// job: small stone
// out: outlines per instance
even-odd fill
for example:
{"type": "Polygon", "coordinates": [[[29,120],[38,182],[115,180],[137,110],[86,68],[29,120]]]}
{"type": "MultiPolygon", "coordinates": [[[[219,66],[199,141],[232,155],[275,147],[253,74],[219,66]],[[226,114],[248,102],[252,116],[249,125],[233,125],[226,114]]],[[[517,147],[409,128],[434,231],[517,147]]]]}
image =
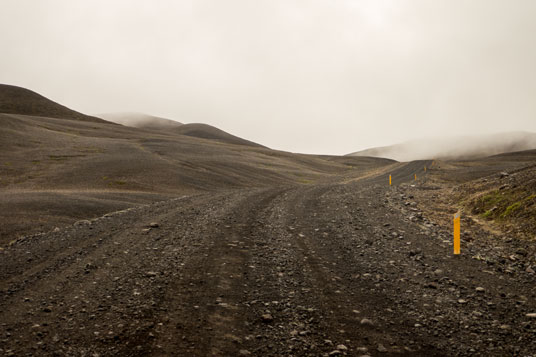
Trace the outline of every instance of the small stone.
{"type": "Polygon", "coordinates": [[[153,222],[149,224],[149,227],[154,228],[158,228],[159,226],[159,224],[154,222],[153,222]]]}
{"type": "Polygon", "coordinates": [[[357,352],[366,353],[368,352],[368,348],[366,347],[360,347],[356,348],[356,350],[357,352]]]}
{"type": "Polygon", "coordinates": [[[383,344],[379,344],[377,350],[382,353],[388,352],[387,351],[387,350],[384,346],[383,344]]]}
{"type": "Polygon", "coordinates": [[[239,355],[243,356],[247,356],[251,355],[251,352],[245,349],[241,349],[239,352],[239,355]]]}
{"type": "Polygon", "coordinates": [[[338,350],[334,350],[330,352],[329,355],[330,356],[337,356],[342,354],[342,352],[338,350]]]}
{"type": "Polygon", "coordinates": [[[527,256],[528,254],[527,250],[523,248],[519,248],[516,250],[516,254],[523,256],[527,256]]]}
{"type": "Polygon", "coordinates": [[[458,302],[460,304],[466,304],[467,302],[467,301],[463,299],[459,299],[458,302]]]}
{"type": "Polygon", "coordinates": [[[474,289],[478,292],[483,292],[486,290],[482,287],[477,287],[474,289]]]}
{"type": "Polygon", "coordinates": [[[529,318],[536,318],[536,313],[527,313],[525,316],[529,318]]]}
{"type": "Polygon", "coordinates": [[[153,271],[150,271],[146,273],[146,276],[149,277],[154,277],[158,275],[158,273],[153,271]]]}
{"type": "Polygon", "coordinates": [[[341,344],[337,345],[337,350],[343,351],[347,351],[348,349],[345,345],[341,344]]]}
{"type": "Polygon", "coordinates": [[[80,226],[91,225],[91,222],[88,220],[80,220],[76,222],[75,221],[74,226],[80,226]]]}
{"type": "Polygon", "coordinates": [[[273,321],[274,320],[272,315],[270,314],[263,314],[262,317],[262,321],[266,323],[269,323],[273,321]]]}
{"type": "Polygon", "coordinates": [[[373,326],[374,324],[370,319],[364,318],[360,321],[361,325],[373,326]]]}

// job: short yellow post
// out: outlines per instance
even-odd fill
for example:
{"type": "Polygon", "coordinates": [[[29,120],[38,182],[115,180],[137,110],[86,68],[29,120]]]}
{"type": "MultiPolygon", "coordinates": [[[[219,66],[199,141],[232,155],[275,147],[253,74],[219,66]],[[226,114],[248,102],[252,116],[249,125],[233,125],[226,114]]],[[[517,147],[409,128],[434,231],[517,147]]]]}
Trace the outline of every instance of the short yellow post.
{"type": "Polygon", "coordinates": [[[425,165],[424,167],[424,171],[425,173],[427,169],[425,165]]]}
{"type": "Polygon", "coordinates": [[[454,225],[454,254],[459,256],[460,252],[460,212],[458,211],[454,216],[454,221],[453,219],[454,225]]]}
{"type": "Polygon", "coordinates": [[[393,184],[392,183],[391,175],[389,175],[389,185],[393,184]]]}
{"type": "Polygon", "coordinates": [[[415,182],[417,179],[417,175],[415,173],[414,176],[415,182]]]}

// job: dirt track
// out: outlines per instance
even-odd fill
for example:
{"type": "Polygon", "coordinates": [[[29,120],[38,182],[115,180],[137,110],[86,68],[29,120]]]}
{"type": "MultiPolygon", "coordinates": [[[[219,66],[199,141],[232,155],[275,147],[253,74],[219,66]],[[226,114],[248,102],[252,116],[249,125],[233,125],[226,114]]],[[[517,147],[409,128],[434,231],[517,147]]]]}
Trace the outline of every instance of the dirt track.
{"type": "MultiPolygon", "coordinates": [[[[435,225],[415,210],[402,188],[387,186],[385,175],[379,177],[320,184],[258,189],[246,189],[186,197],[131,209],[90,221],[82,221],[69,228],[21,240],[0,253],[0,355],[201,355],[296,355],[379,355],[383,356],[536,355],[536,296],[534,275],[521,270],[510,273],[472,257],[474,252],[462,251],[462,256],[452,257],[449,228],[435,225]],[[152,221],[159,227],[149,228],[152,221]]],[[[423,162],[401,165],[392,177],[407,181],[423,162]]]]}

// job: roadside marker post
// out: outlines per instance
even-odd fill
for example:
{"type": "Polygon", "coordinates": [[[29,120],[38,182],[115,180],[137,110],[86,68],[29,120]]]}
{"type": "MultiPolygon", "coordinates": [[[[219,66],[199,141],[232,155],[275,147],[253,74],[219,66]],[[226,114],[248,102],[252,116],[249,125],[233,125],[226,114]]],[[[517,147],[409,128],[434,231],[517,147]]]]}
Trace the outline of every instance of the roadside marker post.
{"type": "Polygon", "coordinates": [[[417,179],[417,175],[415,173],[414,176],[415,182],[417,179]]]}
{"type": "Polygon", "coordinates": [[[389,185],[392,185],[392,182],[391,175],[389,175],[389,185]]]}
{"type": "Polygon", "coordinates": [[[460,212],[458,211],[454,216],[453,222],[454,224],[454,245],[453,243],[454,249],[454,254],[459,256],[460,252],[460,212]]]}
{"type": "Polygon", "coordinates": [[[427,169],[425,165],[424,167],[424,171],[425,173],[427,169]]]}

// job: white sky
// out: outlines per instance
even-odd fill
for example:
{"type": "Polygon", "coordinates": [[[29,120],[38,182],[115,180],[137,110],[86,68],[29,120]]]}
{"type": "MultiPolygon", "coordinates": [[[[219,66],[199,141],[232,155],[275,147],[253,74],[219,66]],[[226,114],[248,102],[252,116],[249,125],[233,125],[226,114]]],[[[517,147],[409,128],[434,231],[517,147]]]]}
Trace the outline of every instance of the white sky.
{"type": "Polygon", "coordinates": [[[185,122],[203,122],[276,149],[309,153],[344,154],[369,147],[386,145],[415,138],[457,134],[463,135],[517,130],[536,131],[536,1],[506,0],[371,0],[367,1],[349,0],[159,0],[2,0],[0,7],[0,82],[29,88],[72,108],[90,114],[121,111],[141,112],[185,122]]]}

